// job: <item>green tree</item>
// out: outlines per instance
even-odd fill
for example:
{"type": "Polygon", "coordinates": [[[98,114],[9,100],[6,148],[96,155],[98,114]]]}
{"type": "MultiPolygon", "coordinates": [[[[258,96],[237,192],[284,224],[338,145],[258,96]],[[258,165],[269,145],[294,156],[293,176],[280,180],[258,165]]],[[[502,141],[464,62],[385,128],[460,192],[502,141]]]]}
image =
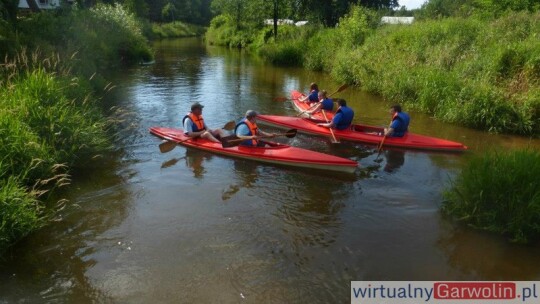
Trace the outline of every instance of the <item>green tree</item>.
{"type": "Polygon", "coordinates": [[[136,16],[140,18],[147,18],[149,11],[149,7],[145,0],[124,0],[124,6],[128,11],[132,12],[136,16]]]}
{"type": "Polygon", "coordinates": [[[178,15],[178,11],[176,7],[173,3],[169,2],[163,7],[162,12],[162,16],[163,20],[171,22],[175,20],[179,14],[178,15]]]}

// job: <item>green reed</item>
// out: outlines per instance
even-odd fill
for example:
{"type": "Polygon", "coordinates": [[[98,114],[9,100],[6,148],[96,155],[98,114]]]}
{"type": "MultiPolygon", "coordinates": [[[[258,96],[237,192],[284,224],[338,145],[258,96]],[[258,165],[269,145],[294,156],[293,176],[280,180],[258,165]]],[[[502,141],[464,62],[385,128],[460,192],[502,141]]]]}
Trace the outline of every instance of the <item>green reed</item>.
{"type": "Polygon", "coordinates": [[[491,152],[484,155],[473,158],[444,194],[446,200],[442,208],[443,212],[473,227],[506,235],[513,241],[523,243],[537,240],[540,236],[540,190],[538,179],[540,172],[540,152],[528,149],[504,153],[491,152]]]}

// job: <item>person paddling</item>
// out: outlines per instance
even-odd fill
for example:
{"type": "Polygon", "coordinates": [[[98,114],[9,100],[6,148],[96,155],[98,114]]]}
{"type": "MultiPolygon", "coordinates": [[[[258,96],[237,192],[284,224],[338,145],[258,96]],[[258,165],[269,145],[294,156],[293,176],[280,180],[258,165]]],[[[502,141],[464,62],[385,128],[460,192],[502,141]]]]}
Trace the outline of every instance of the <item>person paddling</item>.
{"type": "Polygon", "coordinates": [[[410,122],[410,117],[407,113],[403,112],[400,105],[394,105],[390,107],[390,113],[392,117],[390,127],[385,129],[384,135],[388,137],[403,137],[406,133],[408,131],[408,127],[410,122]]]}
{"type": "Polygon", "coordinates": [[[328,111],[332,111],[333,109],[333,100],[327,97],[327,90],[323,90],[319,92],[318,97],[320,101],[313,109],[306,112],[309,116],[322,110],[328,111]]]}
{"type": "Polygon", "coordinates": [[[351,108],[347,107],[346,101],[344,99],[340,99],[336,102],[338,102],[339,107],[332,121],[328,123],[318,123],[317,125],[328,128],[334,128],[338,130],[344,130],[350,128],[354,117],[354,112],[351,108]]]}
{"type": "Polygon", "coordinates": [[[219,129],[212,130],[207,127],[202,116],[202,110],[204,106],[197,102],[196,102],[191,105],[191,112],[187,114],[184,117],[182,121],[184,130],[184,134],[191,138],[195,138],[200,137],[209,140],[213,142],[220,143],[220,142],[216,137],[220,138],[226,136],[225,130],[219,129]]]}
{"type": "Polygon", "coordinates": [[[258,128],[256,122],[257,112],[253,110],[248,110],[246,113],[244,118],[239,122],[237,124],[235,128],[235,133],[238,138],[243,139],[247,139],[239,145],[250,146],[258,146],[260,147],[265,145],[264,141],[257,140],[259,136],[271,137],[275,137],[277,135],[274,133],[268,133],[263,131],[258,128]]]}
{"type": "Polygon", "coordinates": [[[298,99],[301,102],[314,103],[319,101],[318,93],[319,93],[318,85],[315,83],[311,83],[310,86],[310,91],[309,95],[302,97],[298,99]]]}

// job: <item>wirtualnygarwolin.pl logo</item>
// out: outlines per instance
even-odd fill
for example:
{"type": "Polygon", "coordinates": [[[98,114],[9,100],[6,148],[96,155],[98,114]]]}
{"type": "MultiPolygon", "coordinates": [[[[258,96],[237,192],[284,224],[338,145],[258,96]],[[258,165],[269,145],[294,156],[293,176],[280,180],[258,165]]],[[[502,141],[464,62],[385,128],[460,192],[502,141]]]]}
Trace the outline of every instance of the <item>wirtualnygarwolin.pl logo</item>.
{"type": "Polygon", "coordinates": [[[521,303],[540,303],[540,281],[351,281],[351,304],[418,304],[422,303],[437,304],[498,304],[521,303]]]}

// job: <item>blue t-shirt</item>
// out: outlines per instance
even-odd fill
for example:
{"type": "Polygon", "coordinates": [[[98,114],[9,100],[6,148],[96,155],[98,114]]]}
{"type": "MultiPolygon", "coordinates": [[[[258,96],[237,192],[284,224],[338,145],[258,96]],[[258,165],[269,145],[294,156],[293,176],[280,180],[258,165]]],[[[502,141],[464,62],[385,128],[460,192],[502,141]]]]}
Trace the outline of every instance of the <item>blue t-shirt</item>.
{"type": "Polygon", "coordinates": [[[245,124],[240,124],[236,129],[235,133],[238,137],[238,135],[243,136],[248,136],[252,135],[250,133],[249,127],[244,123],[245,124]]]}
{"type": "Polygon", "coordinates": [[[317,90],[313,90],[308,96],[308,102],[317,102],[319,101],[318,96],[318,92],[317,90]]]}

